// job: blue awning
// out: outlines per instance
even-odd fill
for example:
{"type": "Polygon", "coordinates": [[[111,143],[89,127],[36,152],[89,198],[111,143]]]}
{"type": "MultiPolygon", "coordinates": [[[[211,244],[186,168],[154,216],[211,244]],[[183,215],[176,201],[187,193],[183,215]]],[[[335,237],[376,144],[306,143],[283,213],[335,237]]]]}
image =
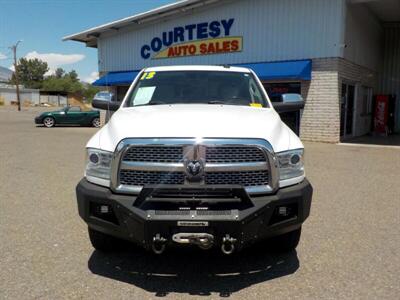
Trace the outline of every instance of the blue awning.
{"type": "Polygon", "coordinates": [[[107,86],[126,85],[130,85],[135,78],[139,72],[140,71],[122,71],[120,72],[110,72],[92,83],[92,85],[97,86],[107,86]]]}
{"type": "Polygon", "coordinates": [[[253,70],[261,80],[311,80],[311,60],[298,60],[294,61],[272,62],[259,63],[243,64],[238,64],[235,66],[240,66],[249,68],[253,70]]]}
{"type": "MultiPolygon", "coordinates": [[[[249,68],[253,70],[261,80],[311,80],[311,60],[298,60],[294,61],[274,62],[240,64],[235,65],[249,68]]],[[[92,84],[96,86],[106,86],[127,85],[131,84],[134,79],[140,71],[122,71],[120,72],[110,72],[97,80],[92,84]]]]}

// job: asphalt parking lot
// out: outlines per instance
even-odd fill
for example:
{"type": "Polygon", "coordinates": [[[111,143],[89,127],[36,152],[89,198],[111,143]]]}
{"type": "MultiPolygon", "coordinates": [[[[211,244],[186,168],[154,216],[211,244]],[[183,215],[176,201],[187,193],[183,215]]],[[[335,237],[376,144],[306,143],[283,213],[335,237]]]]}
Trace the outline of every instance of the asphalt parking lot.
{"type": "Polygon", "coordinates": [[[304,225],[302,239],[297,251],[283,255],[270,254],[259,248],[247,250],[235,256],[223,256],[218,253],[189,250],[174,251],[158,256],[133,248],[119,253],[104,255],[93,250],[88,240],[86,226],[78,216],[75,197],[75,185],[82,178],[84,163],[84,145],[97,128],[62,127],[52,128],[36,127],[32,121],[38,109],[25,109],[21,112],[2,107],[0,114],[0,299],[76,299],[143,299],[164,297],[168,299],[229,297],[235,299],[398,299],[400,292],[400,156],[400,148],[375,148],[312,143],[306,143],[306,173],[314,188],[311,216],[304,225]]]}

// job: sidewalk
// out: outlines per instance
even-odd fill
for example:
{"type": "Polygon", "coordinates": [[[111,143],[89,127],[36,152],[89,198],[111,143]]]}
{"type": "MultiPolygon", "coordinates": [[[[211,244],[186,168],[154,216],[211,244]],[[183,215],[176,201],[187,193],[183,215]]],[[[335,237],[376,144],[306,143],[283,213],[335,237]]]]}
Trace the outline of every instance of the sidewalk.
{"type": "Polygon", "coordinates": [[[391,146],[399,146],[400,148],[400,134],[392,134],[394,135],[384,136],[379,136],[367,135],[350,139],[343,142],[341,143],[344,144],[351,144],[370,145],[391,146]]]}

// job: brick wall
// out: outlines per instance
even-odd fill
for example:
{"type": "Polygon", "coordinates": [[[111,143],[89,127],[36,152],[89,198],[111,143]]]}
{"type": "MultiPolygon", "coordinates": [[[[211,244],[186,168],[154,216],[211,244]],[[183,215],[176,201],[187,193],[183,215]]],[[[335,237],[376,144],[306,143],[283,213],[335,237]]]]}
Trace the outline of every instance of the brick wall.
{"type": "Polygon", "coordinates": [[[312,80],[302,82],[302,95],[305,100],[305,108],[301,120],[301,128],[300,135],[303,140],[330,142],[334,143],[339,141],[340,128],[339,96],[340,94],[338,80],[338,69],[339,63],[338,58],[326,58],[322,59],[314,59],[312,62],[312,80]]]}
{"type": "MultiPolygon", "coordinates": [[[[312,80],[302,82],[302,95],[305,100],[305,108],[302,116],[300,136],[304,140],[336,143],[340,141],[340,106],[341,84],[343,79],[356,85],[356,89],[360,85],[371,87],[376,90],[378,83],[377,72],[368,69],[341,58],[324,58],[322,59],[313,59],[312,64],[312,80]]],[[[354,117],[359,117],[356,113],[354,117]]]]}

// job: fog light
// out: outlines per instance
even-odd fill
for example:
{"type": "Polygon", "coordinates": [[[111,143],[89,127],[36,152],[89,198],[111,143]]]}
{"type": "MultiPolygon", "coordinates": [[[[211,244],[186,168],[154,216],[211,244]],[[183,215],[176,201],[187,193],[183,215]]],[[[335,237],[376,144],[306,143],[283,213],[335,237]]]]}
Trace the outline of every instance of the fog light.
{"type": "Polygon", "coordinates": [[[92,217],[93,217],[106,221],[110,222],[114,224],[119,225],[119,222],[115,213],[114,213],[112,205],[110,205],[102,203],[90,202],[89,210],[91,218],[92,217]]]}
{"type": "Polygon", "coordinates": [[[274,211],[270,219],[269,224],[270,225],[271,225],[292,219],[297,217],[298,213],[298,207],[296,203],[292,203],[284,206],[279,206],[275,207],[274,211]]]}
{"type": "Polygon", "coordinates": [[[101,205],[100,208],[100,213],[102,213],[106,214],[110,212],[109,206],[107,205],[101,205]]]}
{"type": "Polygon", "coordinates": [[[281,216],[286,216],[288,215],[288,211],[287,207],[283,206],[280,206],[278,209],[278,214],[281,216]]]}

